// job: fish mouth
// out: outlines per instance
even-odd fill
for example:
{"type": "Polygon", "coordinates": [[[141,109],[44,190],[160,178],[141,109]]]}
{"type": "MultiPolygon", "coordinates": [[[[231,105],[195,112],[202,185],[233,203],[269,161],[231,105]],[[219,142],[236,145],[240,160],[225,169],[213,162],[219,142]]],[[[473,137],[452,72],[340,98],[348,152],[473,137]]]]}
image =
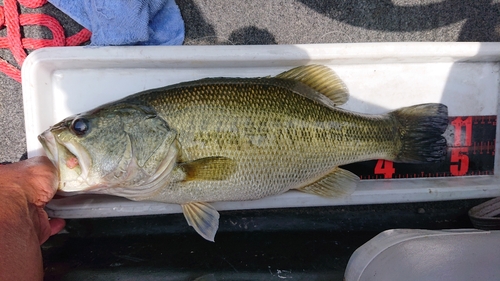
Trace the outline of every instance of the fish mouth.
{"type": "Polygon", "coordinates": [[[47,156],[56,167],[59,173],[59,183],[58,190],[65,192],[75,192],[87,190],[90,187],[86,181],[90,165],[90,159],[87,153],[77,144],[62,141],[55,136],[53,132],[48,130],[38,136],[38,138],[44,149],[47,156]]]}
{"type": "Polygon", "coordinates": [[[52,133],[48,131],[45,131],[45,132],[39,135],[38,138],[39,142],[41,143],[46,155],[57,168],[58,165],[57,160],[58,158],[57,147],[55,139],[52,133]]]}

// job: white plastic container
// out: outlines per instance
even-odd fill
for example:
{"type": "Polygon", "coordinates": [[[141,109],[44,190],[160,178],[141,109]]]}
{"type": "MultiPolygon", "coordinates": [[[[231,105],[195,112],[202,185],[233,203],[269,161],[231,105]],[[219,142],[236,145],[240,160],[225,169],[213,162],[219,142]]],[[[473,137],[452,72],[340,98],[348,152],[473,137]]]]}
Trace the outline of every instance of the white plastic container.
{"type": "Polygon", "coordinates": [[[417,281],[438,281],[500,280],[500,231],[457,230],[447,231],[413,230],[409,229],[396,229],[383,232],[363,245],[354,252],[348,263],[345,274],[345,281],[381,281],[394,280],[417,281]]]}
{"type": "MultiPolygon", "coordinates": [[[[450,116],[488,115],[498,115],[500,43],[369,43],[361,44],[278,45],[258,46],[191,46],[103,47],[99,48],[81,47],[46,48],[38,50],[29,55],[22,68],[24,103],[28,157],[44,154],[36,136],[53,124],[68,116],[143,90],[206,77],[253,77],[274,75],[298,65],[315,63],[326,65],[334,69],[350,88],[351,98],[343,108],[364,113],[381,113],[404,106],[430,102],[440,102],[448,105],[450,116]]],[[[218,210],[344,205],[446,200],[500,196],[500,180],[498,176],[498,160],[495,155],[495,175],[424,179],[364,180],[350,197],[336,199],[323,198],[294,191],[254,201],[234,202],[217,202],[213,204],[218,210]]],[[[178,205],[149,202],[133,202],[126,199],[103,196],[78,196],[52,200],[47,207],[51,216],[71,218],[155,214],[182,212],[178,205]]]]}

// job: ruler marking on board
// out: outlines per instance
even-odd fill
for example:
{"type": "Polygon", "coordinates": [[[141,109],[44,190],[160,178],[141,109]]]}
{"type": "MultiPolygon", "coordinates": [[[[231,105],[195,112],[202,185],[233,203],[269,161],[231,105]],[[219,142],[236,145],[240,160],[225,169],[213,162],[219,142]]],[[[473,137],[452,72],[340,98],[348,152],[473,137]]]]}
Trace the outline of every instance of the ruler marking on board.
{"type": "Polygon", "coordinates": [[[444,134],[448,144],[448,148],[446,160],[440,163],[418,164],[395,163],[385,160],[374,160],[350,164],[343,167],[357,174],[362,180],[367,179],[387,179],[441,177],[470,176],[494,175],[494,163],[496,139],[496,129],[497,115],[491,115],[489,116],[458,116],[449,118],[449,125],[444,134]]]}

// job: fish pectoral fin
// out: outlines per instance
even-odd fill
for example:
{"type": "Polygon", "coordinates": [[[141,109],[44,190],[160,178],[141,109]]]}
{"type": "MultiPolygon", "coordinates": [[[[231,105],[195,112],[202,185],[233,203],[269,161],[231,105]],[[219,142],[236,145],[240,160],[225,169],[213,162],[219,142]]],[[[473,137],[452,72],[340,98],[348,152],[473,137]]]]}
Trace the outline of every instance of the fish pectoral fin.
{"type": "Polygon", "coordinates": [[[228,179],[236,170],[236,165],[235,161],[229,158],[225,157],[216,156],[214,157],[208,157],[195,160],[189,162],[181,163],[178,167],[183,170],[185,174],[185,180],[212,180],[216,181],[228,179]]]}
{"type": "MultiPolygon", "coordinates": [[[[277,75],[276,78],[289,79],[298,81],[330,99],[334,103],[333,106],[337,106],[345,104],[349,97],[349,92],[347,87],[337,74],[333,70],[326,66],[320,65],[306,65],[297,67],[277,75]]],[[[301,93],[305,96],[316,101],[326,104],[323,97],[322,97],[316,93],[301,93]]]]}
{"type": "Polygon", "coordinates": [[[360,179],[357,175],[347,170],[337,167],[331,172],[331,173],[317,181],[312,184],[300,188],[297,190],[307,193],[321,196],[326,197],[341,197],[349,195],[354,191],[360,179]]]}
{"type": "Polygon", "coordinates": [[[200,235],[207,240],[214,242],[214,238],[218,228],[220,215],[210,204],[202,202],[193,202],[180,205],[182,206],[183,213],[187,221],[188,225],[193,227],[196,231],[200,235]]]}

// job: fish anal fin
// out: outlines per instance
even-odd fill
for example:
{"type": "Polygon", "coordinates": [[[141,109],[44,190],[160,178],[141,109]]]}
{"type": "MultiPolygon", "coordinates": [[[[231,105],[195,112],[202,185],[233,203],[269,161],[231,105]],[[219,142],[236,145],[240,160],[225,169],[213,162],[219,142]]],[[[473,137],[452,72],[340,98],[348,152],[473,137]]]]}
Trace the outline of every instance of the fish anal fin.
{"type": "MultiPolygon", "coordinates": [[[[287,79],[298,81],[326,97],[331,101],[333,101],[333,106],[341,105],[346,103],[349,97],[349,92],[347,87],[337,74],[333,70],[326,66],[320,65],[306,65],[297,67],[277,75],[276,78],[287,79]]],[[[321,102],[325,103],[321,98],[310,94],[308,97],[321,102]]],[[[331,105],[331,102],[327,104],[331,105]]]]}
{"type": "Polygon", "coordinates": [[[185,172],[185,181],[192,180],[213,180],[215,181],[228,179],[236,170],[236,165],[235,161],[226,157],[217,156],[211,157],[202,158],[188,162],[182,163],[178,166],[185,172]]]}
{"type": "Polygon", "coordinates": [[[337,167],[332,171],[332,172],[313,183],[309,185],[300,188],[297,190],[307,193],[321,196],[326,197],[342,197],[350,195],[355,189],[360,179],[357,175],[347,170],[337,167]]]}
{"type": "Polygon", "coordinates": [[[215,235],[217,231],[219,223],[219,214],[217,210],[213,208],[210,204],[202,202],[193,202],[180,205],[182,206],[183,213],[187,221],[188,225],[192,226],[196,231],[199,234],[205,239],[209,241],[214,242],[215,235]]]}

